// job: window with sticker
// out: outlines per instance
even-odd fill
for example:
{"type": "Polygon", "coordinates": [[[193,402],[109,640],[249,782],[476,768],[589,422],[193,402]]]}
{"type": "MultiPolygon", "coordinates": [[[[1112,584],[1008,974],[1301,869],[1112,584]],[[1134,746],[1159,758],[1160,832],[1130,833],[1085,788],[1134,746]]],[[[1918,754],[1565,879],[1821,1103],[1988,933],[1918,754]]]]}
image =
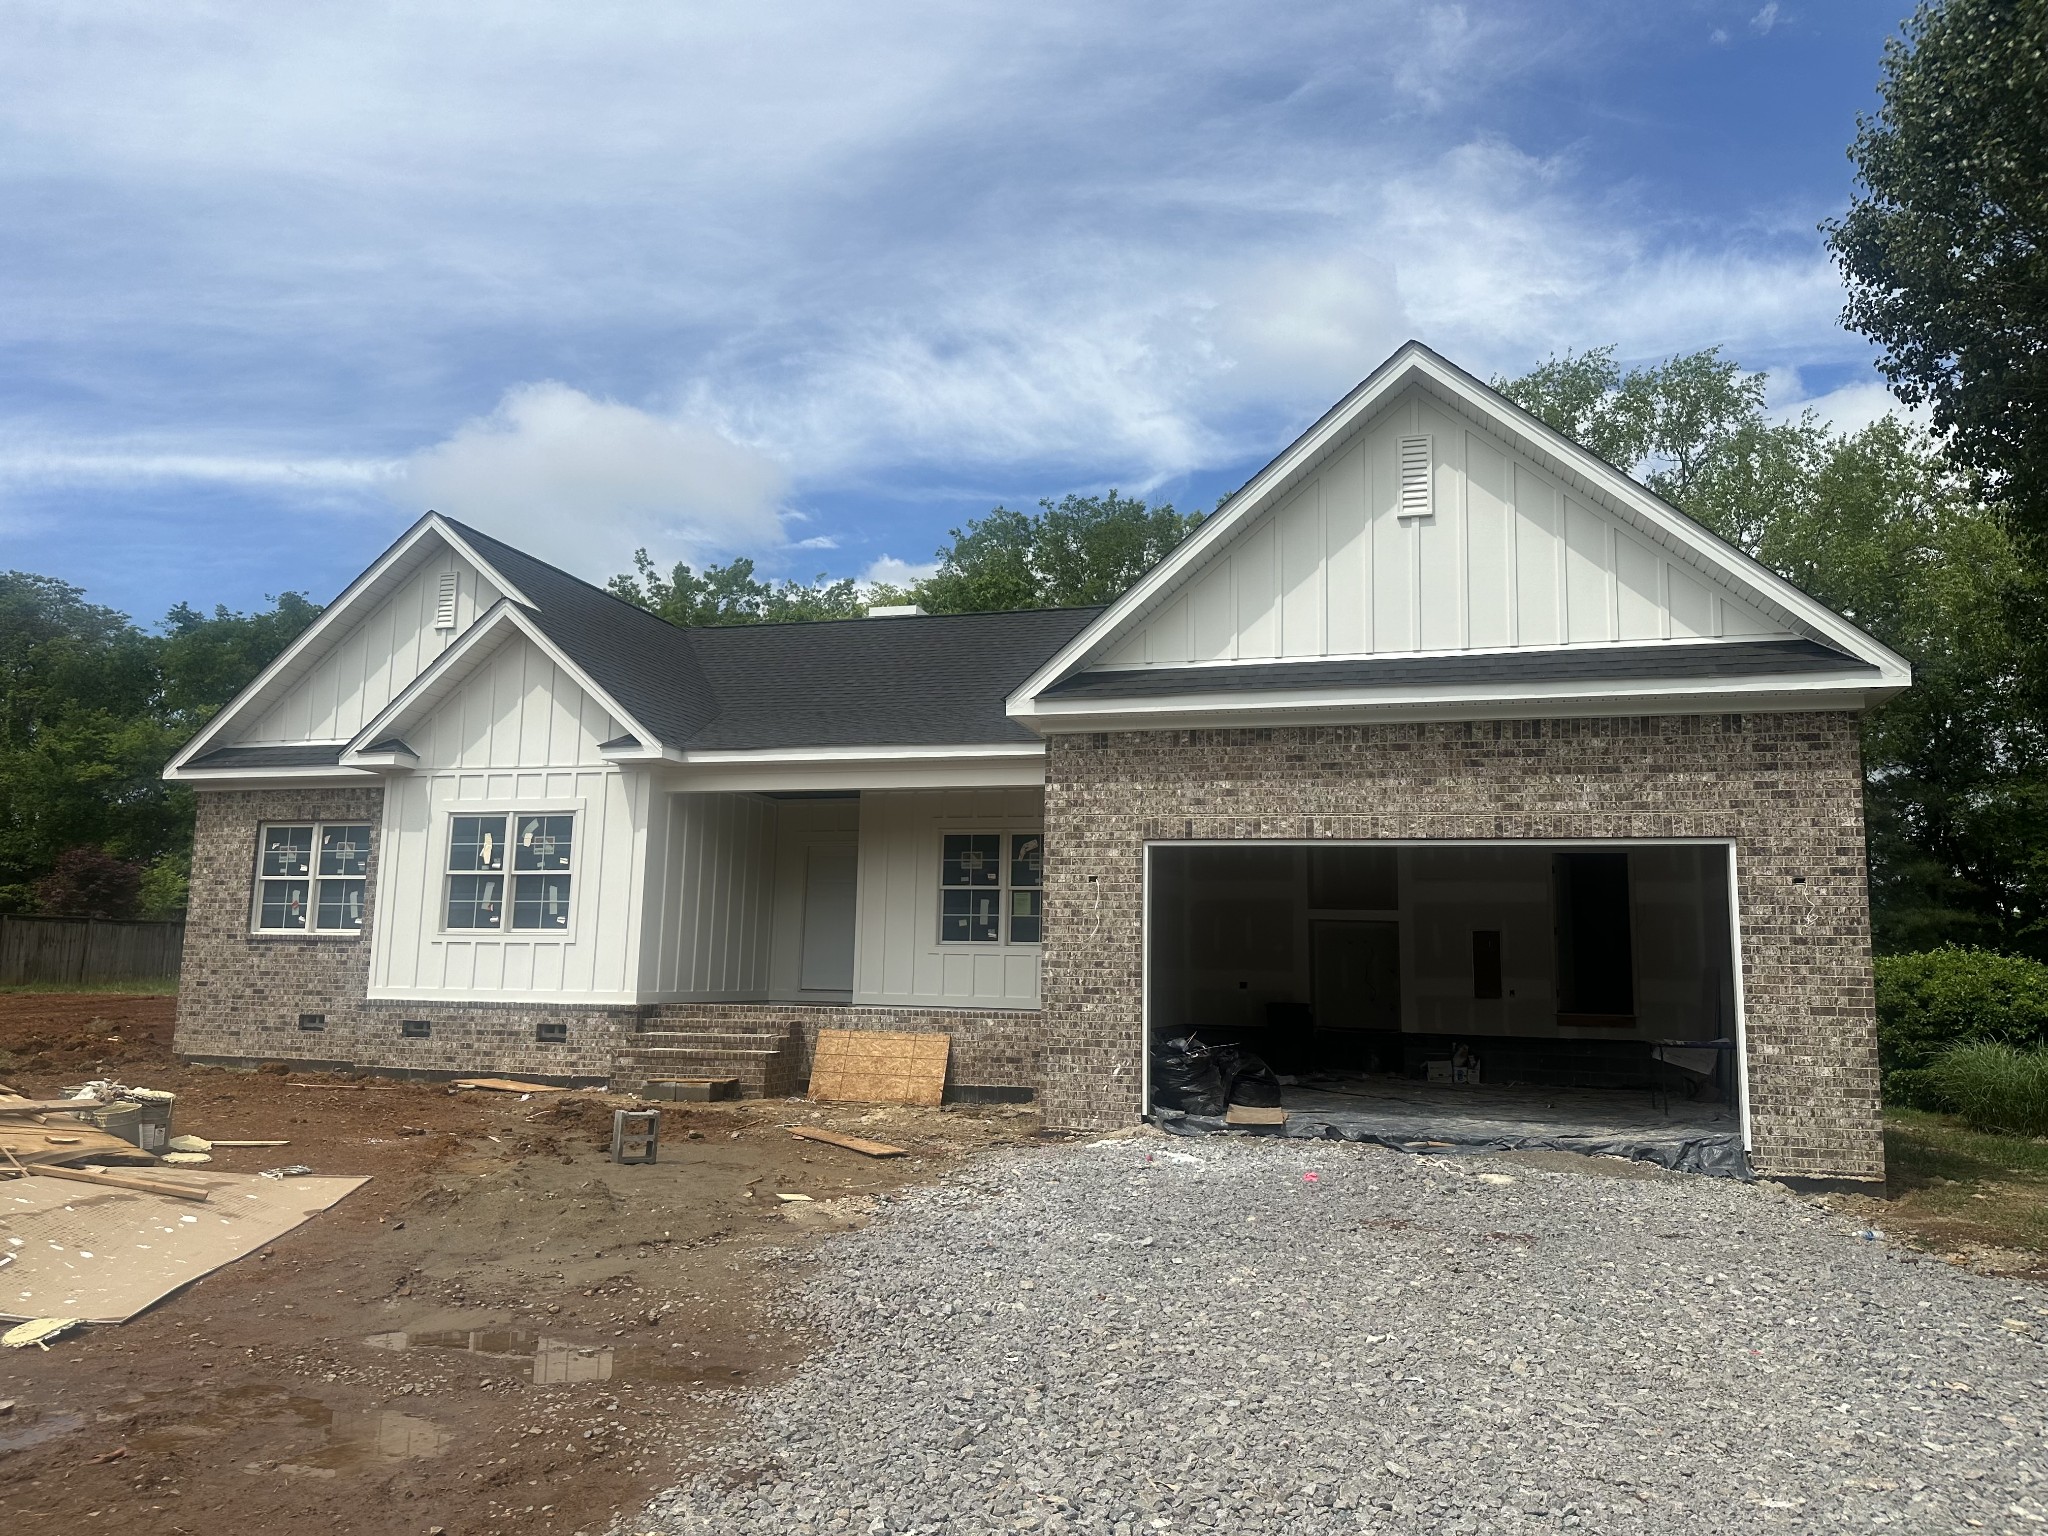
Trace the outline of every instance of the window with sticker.
{"type": "Polygon", "coordinates": [[[508,812],[451,816],[449,826],[447,882],[444,927],[452,931],[565,931],[570,925],[575,819],[572,813],[508,812]]]}
{"type": "Polygon", "coordinates": [[[266,823],[260,828],[254,926],[258,932],[291,932],[348,935],[362,932],[366,918],[367,878],[371,828],[367,823],[266,823]]]}
{"type": "Polygon", "coordinates": [[[952,944],[1039,944],[1042,938],[1043,834],[1032,832],[942,833],[940,884],[940,942],[952,944]]]}

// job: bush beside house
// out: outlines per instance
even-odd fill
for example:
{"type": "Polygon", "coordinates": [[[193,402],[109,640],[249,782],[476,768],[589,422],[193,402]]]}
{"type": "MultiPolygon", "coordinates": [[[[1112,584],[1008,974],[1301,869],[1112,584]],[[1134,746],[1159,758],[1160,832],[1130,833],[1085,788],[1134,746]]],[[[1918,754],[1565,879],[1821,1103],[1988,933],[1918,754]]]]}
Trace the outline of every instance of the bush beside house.
{"type": "Polygon", "coordinates": [[[2048,964],[1977,949],[1949,947],[1917,953],[1880,957],[1875,966],[1883,1097],[1892,1104],[1962,1113],[1974,1127],[2042,1135],[2042,1129],[2020,1130],[2021,1124],[2048,1124],[2048,964]]]}

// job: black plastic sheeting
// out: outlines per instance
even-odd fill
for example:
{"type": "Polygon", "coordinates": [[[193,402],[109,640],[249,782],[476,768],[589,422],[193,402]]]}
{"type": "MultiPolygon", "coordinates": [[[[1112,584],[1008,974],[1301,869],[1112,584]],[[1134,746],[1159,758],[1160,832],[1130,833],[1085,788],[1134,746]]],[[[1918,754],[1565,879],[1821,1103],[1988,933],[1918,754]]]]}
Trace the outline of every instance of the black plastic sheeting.
{"type": "Polygon", "coordinates": [[[1594,1156],[1612,1156],[1650,1163],[1676,1171],[1749,1181],[1754,1180],[1739,1132],[1675,1131],[1667,1134],[1620,1127],[1600,1135],[1501,1128],[1477,1130],[1448,1125],[1419,1137],[1413,1128],[1388,1124],[1370,1113],[1323,1109],[1303,1110],[1289,1106],[1289,1118],[1283,1126],[1258,1127],[1229,1126],[1221,1115],[1189,1114],[1160,1108],[1153,1118],[1168,1133],[1189,1137],[1226,1132],[1283,1137],[1300,1140],[1337,1140],[1374,1144],[1421,1155],[1477,1155],[1519,1150],[1554,1150],[1594,1156]]]}

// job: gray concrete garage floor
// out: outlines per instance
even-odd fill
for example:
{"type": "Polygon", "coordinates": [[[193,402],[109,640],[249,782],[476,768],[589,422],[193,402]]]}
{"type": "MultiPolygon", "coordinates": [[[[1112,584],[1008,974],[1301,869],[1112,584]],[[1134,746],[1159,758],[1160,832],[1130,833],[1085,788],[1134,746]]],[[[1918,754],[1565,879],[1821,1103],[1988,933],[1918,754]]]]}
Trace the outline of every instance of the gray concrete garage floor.
{"type": "Polygon", "coordinates": [[[1353,1144],[1239,1140],[1153,1137],[990,1154],[954,1180],[895,1200],[881,1219],[818,1250],[801,1301],[827,1341],[793,1379],[764,1392],[713,1468],[655,1503],[638,1528],[692,1533],[1266,1533],[1581,1532],[2040,1531],[2047,1522],[2048,1293],[1922,1261],[1771,1185],[1696,1178],[1612,1179],[1480,1159],[1434,1160],[1353,1144]]]}

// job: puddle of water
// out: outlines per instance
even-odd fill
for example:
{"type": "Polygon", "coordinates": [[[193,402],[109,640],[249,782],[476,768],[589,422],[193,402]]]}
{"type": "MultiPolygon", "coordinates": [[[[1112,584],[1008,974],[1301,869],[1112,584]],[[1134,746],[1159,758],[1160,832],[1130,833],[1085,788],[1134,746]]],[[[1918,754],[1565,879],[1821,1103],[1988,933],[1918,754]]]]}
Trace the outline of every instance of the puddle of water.
{"type": "Polygon", "coordinates": [[[65,1411],[37,1416],[25,1422],[0,1428],[0,1454],[28,1449],[55,1439],[81,1428],[85,1421],[84,1416],[76,1412],[65,1411]]]}
{"type": "Polygon", "coordinates": [[[422,1349],[458,1351],[497,1359],[531,1361],[531,1383],[539,1386],[610,1380],[613,1374],[615,1350],[607,1346],[579,1346],[568,1341],[524,1330],[496,1329],[492,1330],[440,1330],[387,1332],[369,1336],[365,1341],[372,1348],[399,1351],[422,1349]]]}

